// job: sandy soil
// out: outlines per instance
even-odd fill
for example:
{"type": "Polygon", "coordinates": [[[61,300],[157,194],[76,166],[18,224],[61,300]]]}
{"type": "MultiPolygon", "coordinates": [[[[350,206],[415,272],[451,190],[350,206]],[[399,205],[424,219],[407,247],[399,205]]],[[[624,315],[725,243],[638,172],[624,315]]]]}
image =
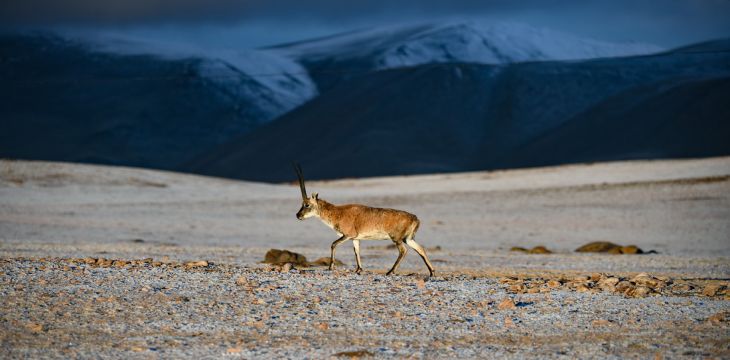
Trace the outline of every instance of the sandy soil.
{"type": "Polygon", "coordinates": [[[161,356],[314,357],[340,356],[491,357],[677,357],[730,356],[730,337],[725,317],[730,308],[726,289],[730,278],[730,157],[695,160],[625,162],[494,172],[310,182],[307,189],[334,203],[357,202],[406,210],[417,214],[423,223],[416,239],[427,248],[440,276],[425,281],[426,268],[412,251],[395,277],[382,276],[398,253],[379,240],[363,244],[364,276],[349,272],[355,264],[349,243],[340,246],[337,257],[346,264],[333,273],[317,268],[284,270],[259,263],[269,248],[286,248],[314,259],[327,255],[336,234],[315,219],[299,222],[294,215],[301,204],[297,186],[250,183],[138,169],[38,162],[0,161],[0,246],[1,342],[8,356],[161,356]],[[590,241],[609,241],[659,252],[648,255],[575,254],[574,249],[590,241]],[[634,278],[641,271],[662,280],[644,294],[619,291],[602,283],[609,277],[643,288],[634,278]],[[545,244],[554,254],[538,255],[509,252],[511,246],[531,247],[545,244]],[[128,260],[151,258],[161,263],[107,265],[97,258],[128,260]],[[174,264],[206,259],[208,265],[197,269],[174,264]],[[499,308],[506,298],[517,306],[499,308]]]}

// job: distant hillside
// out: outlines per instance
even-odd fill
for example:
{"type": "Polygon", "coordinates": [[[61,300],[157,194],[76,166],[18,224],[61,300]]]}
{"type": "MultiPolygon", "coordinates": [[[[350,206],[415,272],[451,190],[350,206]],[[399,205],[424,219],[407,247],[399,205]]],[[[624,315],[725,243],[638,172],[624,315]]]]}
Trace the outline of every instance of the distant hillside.
{"type": "Polygon", "coordinates": [[[448,64],[386,70],[353,78],[340,83],[310,102],[251,134],[232,141],[190,163],[186,170],[212,175],[253,180],[286,181],[293,177],[288,163],[294,159],[302,162],[309,178],[335,178],[491,169],[621,159],[730,155],[730,119],[728,115],[730,51],[712,49],[699,52],[675,51],[657,55],[597,60],[538,62],[504,65],[448,64]]]}
{"type": "Polygon", "coordinates": [[[307,79],[286,74],[303,70],[271,55],[253,53],[241,60],[256,71],[275,71],[284,80],[269,76],[264,81],[248,76],[245,70],[234,66],[236,59],[192,57],[172,57],[113,53],[82,43],[47,34],[0,34],[0,135],[0,157],[117,164],[167,169],[175,169],[193,157],[237,136],[243,135],[315,95],[316,89],[307,79]],[[258,67],[254,66],[257,62],[267,64],[258,67]]]}
{"type": "Polygon", "coordinates": [[[522,25],[451,22],[388,27],[354,32],[258,50],[222,49],[208,50],[107,35],[72,36],[43,33],[3,33],[0,42],[0,158],[72,161],[147,167],[262,181],[291,181],[290,161],[302,161],[308,178],[334,178],[464,171],[624,159],[730,155],[728,116],[730,65],[730,40],[718,40],[667,51],[645,44],[612,44],[522,25]]]}

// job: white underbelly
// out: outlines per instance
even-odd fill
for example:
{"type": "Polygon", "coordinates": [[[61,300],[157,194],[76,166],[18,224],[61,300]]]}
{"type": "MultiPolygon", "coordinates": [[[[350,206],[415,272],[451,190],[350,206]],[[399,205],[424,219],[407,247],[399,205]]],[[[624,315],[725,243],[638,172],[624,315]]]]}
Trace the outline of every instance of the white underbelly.
{"type": "Polygon", "coordinates": [[[354,239],[361,240],[390,240],[390,237],[388,233],[383,231],[373,231],[371,232],[367,232],[358,234],[354,239]]]}

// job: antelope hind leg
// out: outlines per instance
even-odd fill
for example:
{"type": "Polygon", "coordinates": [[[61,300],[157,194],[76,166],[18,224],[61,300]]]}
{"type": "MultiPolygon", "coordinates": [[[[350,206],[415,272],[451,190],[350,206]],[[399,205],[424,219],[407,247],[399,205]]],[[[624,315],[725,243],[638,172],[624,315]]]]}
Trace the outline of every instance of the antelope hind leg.
{"type": "Polygon", "coordinates": [[[354,239],[353,240],[353,244],[356,260],[357,265],[356,272],[358,274],[360,274],[362,270],[361,264],[360,251],[360,240],[354,239]]]}
{"type": "Polygon", "coordinates": [[[424,248],[413,239],[411,238],[406,238],[405,242],[409,246],[415,250],[421,257],[425,263],[428,268],[431,277],[435,275],[435,271],[427,256],[424,248]]]}
{"type": "Polygon", "coordinates": [[[402,240],[401,242],[396,242],[396,245],[399,251],[399,255],[396,261],[393,266],[386,274],[386,275],[390,275],[395,271],[396,271],[400,263],[405,256],[407,252],[407,247],[403,244],[402,240]]]}

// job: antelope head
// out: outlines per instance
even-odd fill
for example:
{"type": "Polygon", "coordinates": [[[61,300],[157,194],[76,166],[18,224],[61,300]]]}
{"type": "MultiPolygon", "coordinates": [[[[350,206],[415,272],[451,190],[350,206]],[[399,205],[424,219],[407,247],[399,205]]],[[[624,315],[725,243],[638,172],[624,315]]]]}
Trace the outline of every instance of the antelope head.
{"type": "Polygon", "coordinates": [[[301,168],[298,164],[294,164],[294,168],[297,174],[301,191],[302,199],[302,205],[300,209],[296,215],[299,220],[303,220],[310,217],[319,215],[318,194],[314,192],[311,197],[307,196],[304,180],[301,168]]]}

